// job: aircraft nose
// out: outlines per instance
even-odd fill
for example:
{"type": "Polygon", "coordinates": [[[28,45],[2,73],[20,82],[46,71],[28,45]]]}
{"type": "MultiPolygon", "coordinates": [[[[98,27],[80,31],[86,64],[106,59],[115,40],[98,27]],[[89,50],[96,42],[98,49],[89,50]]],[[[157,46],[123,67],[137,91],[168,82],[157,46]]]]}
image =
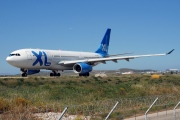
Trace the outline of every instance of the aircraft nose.
{"type": "Polygon", "coordinates": [[[9,64],[13,66],[17,63],[16,59],[14,59],[11,57],[7,57],[6,60],[9,64]]]}
{"type": "Polygon", "coordinates": [[[6,60],[9,64],[12,64],[13,61],[12,60],[10,57],[7,57],[6,60]]]}
{"type": "Polygon", "coordinates": [[[11,57],[7,57],[6,60],[10,65],[15,66],[17,65],[17,60],[15,58],[11,57]]]}

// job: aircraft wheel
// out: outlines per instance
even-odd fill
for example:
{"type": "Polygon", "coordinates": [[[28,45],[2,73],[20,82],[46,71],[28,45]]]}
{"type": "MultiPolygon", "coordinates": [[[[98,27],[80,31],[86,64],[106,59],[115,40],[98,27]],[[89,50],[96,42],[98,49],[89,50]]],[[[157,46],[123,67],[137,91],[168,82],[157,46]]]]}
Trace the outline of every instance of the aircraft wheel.
{"type": "Polygon", "coordinates": [[[85,76],[89,76],[89,72],[85,74],[87,75],[85,76]]]}
{"type": "Polygon", "coordinates": [[[50,77],[54,76],[54,74],[52,73],[50,73],[50,77]]]}
{"type": "Polygon", "coordinates": [[[57,76],[60,76],[60,73],[57,73],[57,76]]]}
{"type": "Polygon", "coordinates": [[[28,74],[24,73],[23,72],[22,77],[27,77],[27,75],[28,74]]]}

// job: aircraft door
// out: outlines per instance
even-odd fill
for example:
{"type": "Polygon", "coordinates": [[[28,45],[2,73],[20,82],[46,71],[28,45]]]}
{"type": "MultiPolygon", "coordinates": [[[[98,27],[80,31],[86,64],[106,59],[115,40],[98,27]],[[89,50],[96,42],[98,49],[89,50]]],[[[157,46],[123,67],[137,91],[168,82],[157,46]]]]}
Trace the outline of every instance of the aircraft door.
{"type": "Polygon", "coordinates": [[[27,57],[28,60],[32,60],[32,56],[30,51],[26,51],[27,57]]]}

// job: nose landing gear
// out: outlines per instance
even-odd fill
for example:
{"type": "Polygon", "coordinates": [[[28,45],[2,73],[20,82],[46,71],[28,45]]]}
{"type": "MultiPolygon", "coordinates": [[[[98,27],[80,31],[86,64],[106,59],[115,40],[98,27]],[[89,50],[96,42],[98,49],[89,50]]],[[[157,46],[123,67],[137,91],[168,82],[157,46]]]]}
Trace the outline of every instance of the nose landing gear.
{"type": "Polygon", "coordinates": [[[61,75],[58,71],[52,70],[52,73],[50,73],[50,77],[56,76],[60,77],[61,75]]]}
{"type": "Polygon", "coordinates": [[[25,69],[20,68],[22,69],[20,69],[22,77],[27,77],[27,70],[25,69]]]}
{"type": "Polygon", "coordinates": [[[27,73],[22,73],[22,77],[27,77],[27,73]]]}

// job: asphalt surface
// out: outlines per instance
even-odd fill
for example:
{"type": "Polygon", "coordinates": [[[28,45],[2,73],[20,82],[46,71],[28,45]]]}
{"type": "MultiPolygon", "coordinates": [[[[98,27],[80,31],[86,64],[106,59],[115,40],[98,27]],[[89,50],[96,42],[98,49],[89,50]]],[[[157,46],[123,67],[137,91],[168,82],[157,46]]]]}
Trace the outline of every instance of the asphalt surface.
{"type": "MultiPolygon", "coordinates": [[[[155,113],[147,114],[147,120],[180,120],[180,109],[176,109],[176,119],[174,119],[174,110],[171,110],[159,112],[155,113]]],[[[135,117],[124,119],[125,120],[145,120],[145,115],[140,116],[136,117],[135,117]]]]}

